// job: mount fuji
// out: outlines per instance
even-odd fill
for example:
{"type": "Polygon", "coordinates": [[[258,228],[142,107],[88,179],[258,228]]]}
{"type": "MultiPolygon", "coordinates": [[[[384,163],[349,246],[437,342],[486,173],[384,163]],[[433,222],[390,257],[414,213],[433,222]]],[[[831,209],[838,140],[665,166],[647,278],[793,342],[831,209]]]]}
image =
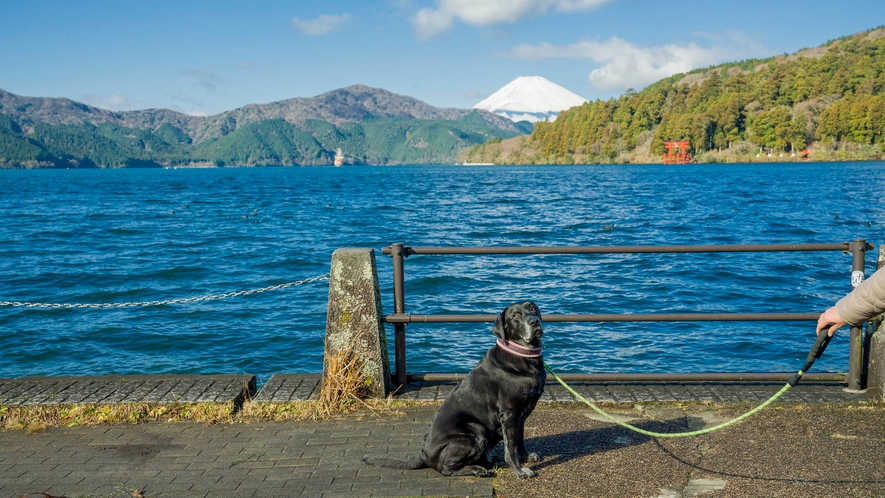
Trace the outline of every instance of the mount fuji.
{"type": "Polygon", "coordinates": [[[486,110],[517,122],[525,120],[533,123],[547,119],[552,120],[562,111],[572,107],[580,105],[588,100],[540,76],[526,76],[517,78],[487,98],[477,104],[472,108],[486,110]]]}

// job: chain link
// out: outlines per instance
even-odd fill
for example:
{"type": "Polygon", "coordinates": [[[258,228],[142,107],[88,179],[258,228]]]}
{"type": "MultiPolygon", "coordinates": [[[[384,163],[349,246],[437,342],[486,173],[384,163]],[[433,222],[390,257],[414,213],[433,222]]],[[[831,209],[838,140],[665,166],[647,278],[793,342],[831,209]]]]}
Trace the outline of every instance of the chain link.
{"type": "Polygon", "coordinates": [[[328,281],[331,274],[327,273],[313,278],[255,289],[232,292],[221,294],[197,297],[155,301],[120,303],[111,303],[89,304],[77,303],[71,304],[43,303],[0,301],[0,306],[6,306],[48,309],[86,309],[129,308],[192,303],[229,298],[261,293],[293,287],[317,281],[328,281]]]}

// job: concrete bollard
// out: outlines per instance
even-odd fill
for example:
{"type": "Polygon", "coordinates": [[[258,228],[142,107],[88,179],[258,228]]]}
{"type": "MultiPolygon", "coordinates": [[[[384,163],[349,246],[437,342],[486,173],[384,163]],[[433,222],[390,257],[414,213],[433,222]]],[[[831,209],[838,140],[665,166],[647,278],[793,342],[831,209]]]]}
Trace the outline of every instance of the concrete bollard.
{"type": "MultiPolygon", "coordinates": [[[[390,369],[374,249],[339,249],[333,252],[330,272],[329,295],[325,343],[328,356],[349,348],[351,354],[358,358],[357,363],[362,365],[362,373],[366,377],[369,394],[374,397],[385,397],[390,391],[390,369]]],[[[324,360],[324,380],[327,374],[328,366],[324,360]]]]}
{"type": "MultiPolygon", "coordinates": [[[[880,315],[867,323],[864,340],[868,356],[867,363],[867,380],[866,385],[868,390],[875,390],[879,393],[885,396],[885,323],[883,323],[883,316],[880,315]]],[[[885,247],[880,247],[878,258],[877,271],[885,271],[885,247]]]]}

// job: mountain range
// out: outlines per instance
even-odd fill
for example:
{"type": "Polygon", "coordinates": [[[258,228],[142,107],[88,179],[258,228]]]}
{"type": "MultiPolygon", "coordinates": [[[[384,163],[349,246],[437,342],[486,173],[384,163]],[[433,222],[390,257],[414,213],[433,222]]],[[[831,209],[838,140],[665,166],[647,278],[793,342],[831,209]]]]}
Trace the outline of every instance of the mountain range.
{"type": "Polygon", "coordinates": [[[64,98],[24,97],[0,90],[0,167],[107,167],[217,165],[317,165],[332,164],[336,149],[342,149],[347,163],[370,164],[424,164],[453,162],[458,149],[496,139],[503,139],[530,132],[530,128],[484,110],[472,109],[438,108],[416,99],[361,85],[354,85],[310,98],[296,98],[265,104],[253,104],[208,117],[192,116],[165,109],[156,109],[116,112],[90,106],[64,98]]]}
{"type": "Polygon", "coordinates": [[[444,109],[381,89],[355,85],[313,97],[250,105],[208,117],[191,116],[165,109],[113,112],[65,99],[24,97],[0,90],[0,168],[316,165],[331,165],[339,148],[348,164],[435,164],[456,162],[539,163],[658,162],[668,141],[689,141],[692,155],[702,161],[753,161],[760,157],[831,160],[885,158],[885,26],[830,41],[818,47],[768,58],[730,62],[667,77],[637,92],[629,90],[618,98],[590,102],[540,77],[520,77],[471,109],[444,109]]]}

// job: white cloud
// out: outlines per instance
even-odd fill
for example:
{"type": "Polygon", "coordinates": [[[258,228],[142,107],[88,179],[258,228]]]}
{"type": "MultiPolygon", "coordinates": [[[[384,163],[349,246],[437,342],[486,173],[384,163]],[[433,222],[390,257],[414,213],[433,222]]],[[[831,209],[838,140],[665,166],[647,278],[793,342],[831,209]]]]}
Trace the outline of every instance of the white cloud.
{"type": "Polygon", "coordinates": [[[436,0],[436,6],[420,9],[412,20],[419,38],[428,39],[451,29],[456,20],[475,26],[487,26],[506,23],[511,24],[520,20],[540,16],[550,11],[567,12],[593,9],[611,0],[436,0]]]}
{"type": "Polygon", "coordinates": [[[508,55],[520,59],[538,59],[561,58],[589,59],[602,65],[589,73],[588,80],[596,89],[604,91],[621,90],[632,88],[640,89],[649,84],[672,75],[715,64],[734,57],[746,57],[748,52],[758,53],[760,48],[754,45],[740,42],[739,34],[732,33],[730,38],[736,45],[742,45],[744,49],[719,45],[707,49],[694,43],[682,44],[670,44],[652,47],[640,47],[614,36],[605,42],[593,41],[584,41],[564,47],[560,47],[545,43],[535,46],[525,44],[514,47],[508,55]]]}
{"type": "Polygon", "coordinates": [[[204,117],[209,114],[203,109],[206,109],[206,105],[201,101],[183,92],[180,92],[169,97],[171,100],[181,102],[185,105],[185,107],[174,105],[170,107],[170,109],[190,115],[204,117]]]}
{"type": "Polygon", "coordinates": [[[145,108],[142,103],[119,94],[113,93],[107,96],[91,94],[83,96],[83,102],[92,106],[113,111],[127,111],[145,108]]]}
{"type": "Polygon", "coordinates": [[[567,12],[592,9],[602,5],[603,4],[608,2],[608,0],[559,0],[557,3],[557,11],[567,12]]]}
{"type": "Polygon", "coordinates": [[[183,92],[178,92],[177,94],[169,96],[171,100],[183,102],[201,107],[204,105],[202,102],[196,99],[190,95],[183,92]]]}
{"type": "Polygon", "coordinates": [[[209,71],[194,69],[184,70],[182,73],[195,77],[200,84],[209,91],[214,91],[222,79],[216,74],[209,71]]]}
{"type": "Polygon", "coordinates": [[[702,31],[692,33],[693,35],[711,40],[721,45],[730,45],[743,48],[745,51],[749,51],[754,54],[750,56],[759,55],[766,55],[767,53],[763,45],[757,42],[757,40],[740,31],[734,30],[728,30],[722,33],[713,33],[702,31]]]}
{"type": "Polygon", "coordinates": [[[327,34],[333,31],[337,30],[351,18],[350,14],[345,13],[340,15],[328,15],[324,14],[313,20],[304,20],[297,18],[293,18],[291,22],[298,30],[307,35],[314,36],[319,36],[327,34]]]}
{"type": "Polygon", "coordinates": [[[489,95],[484,93],[477,90],[472,89],[468,89],[464,94],[465,98],[472,100],[481,100],[489,95]]]}

